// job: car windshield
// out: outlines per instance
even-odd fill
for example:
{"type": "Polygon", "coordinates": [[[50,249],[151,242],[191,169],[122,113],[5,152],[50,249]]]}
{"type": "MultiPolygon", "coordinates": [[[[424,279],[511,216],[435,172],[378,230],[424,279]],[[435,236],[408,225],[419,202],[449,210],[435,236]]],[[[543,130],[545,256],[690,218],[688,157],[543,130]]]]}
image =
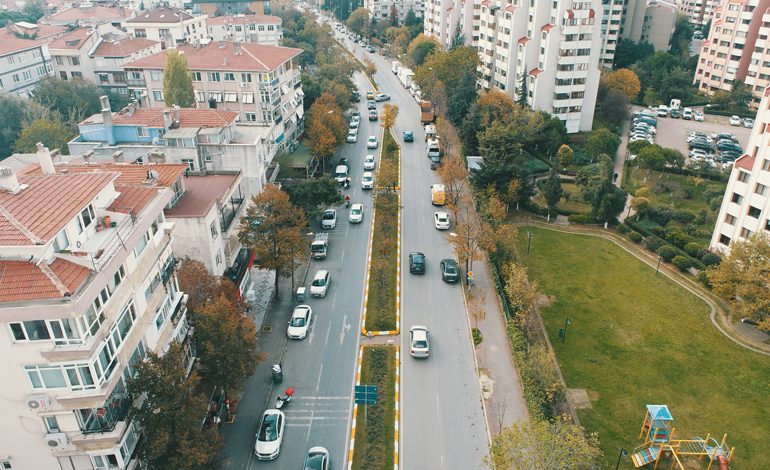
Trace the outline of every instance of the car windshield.
{"type": "Polygon", "coordinates": [[[325,220],[331,220],[335,218],[335,214],[330,212],[326,212],[328,213],[324,213],[323,218],[325,220]]]}
{"type": "Polygon", "coordinates": [[[304,470],[323,470],[323,455],[319,454],[308,456],[305,462],[304,470]]]}
{"type": "Polygon", "coordinates": [[[447,263],[445,265],[445,272],[448,274],[456,274],[457,272],[456,268],[453,264],[447,263]]]}
{"type": "Polygon", "coordinates": [[[422,263],[424,259],[425,258],[421,255],[413,255],[413,259],[412,257],[414,263],[422,263]]]}
{"type": "Polygon", "coordinates": [[[295,327],[301,327],[305,326],[306,321],[304,317],[293,317],[290,322],[290,326],[295,327]]]}
{"type": "Polygon", "coordinates": [[[319,287],[323,287],[326,283],[326,282],[325,278],[317,278],[312,282],[312,286],[319,287]]]}
{"type": "Polygon", "coordinates": [[[447,217],[442,215],[440,215],[439,214],[438,219],[441,222],[445,222],[447,219],[447,217]]]}
{"type": "Polygon", "coordinates": [[[428,343],[424,340],[415,340],[413,344],[413,347],[417,349],[423,349],[427,348],[428,343]]]}
{"type": "Polygon", "coordinates": [[[362,210],[355,208],[351,210],[351,213],[354,215],[360,215],[362,210]]]}
{"type": "Polygon", "coordinates": [[[364,176],[363,179],[365,181],[371,181],[372,179],[372,177],[370,176],[364,176]]]}
{"type": "Polygon", "coordinates": [[[264,442],[269,442],[277,440],[278,436],[278,415],[276,414],[264,415],[258,436],[258,440],[264,442]]]}

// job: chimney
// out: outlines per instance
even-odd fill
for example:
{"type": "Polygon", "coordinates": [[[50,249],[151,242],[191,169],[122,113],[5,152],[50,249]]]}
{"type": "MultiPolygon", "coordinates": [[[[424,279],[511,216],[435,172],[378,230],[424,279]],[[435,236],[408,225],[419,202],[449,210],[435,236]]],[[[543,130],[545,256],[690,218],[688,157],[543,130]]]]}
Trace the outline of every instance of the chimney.
{"type": "Polygon", "coordinates": [[[85,164],[89,164],[93,163],[94,150],[89,150],[82,155],[83,160],[85,164]]]}
{"type": "Polygon", "coordinates": [[[119,150],[112,153],[114,163],[125,163],[125,159],[123,153],[123,151],[119,150]]]}
{"type": "Polygon", "coordinates": [[[164,129],[169,130],[172,126],[173,121],[172,120],[170,112],[168,109],[164,109],[163,114],[164,129]]]}
{"type": "Polygon", "coordinates": [[[128,110],[127,114],[131,117],[134,113],[136,109],[136,102],[132,100],[128,105],[128,110]]]}
{"type": "Polygon", "coordinates": [[[18,193],[22,188],[18,181],[17,176],[11,168],[5,167],[0,167],[0,189],[5,190],[13,194],[18,193]]]}
{"type": "Polygon", "coordinates": [[[42,173],[45,175],[55,175],[55,169],[51,153],[48,148],[43,145],[42,143],[38,142],[37,145],[37,154],[42,173]]]}
{"type": "Polygon", "coordinates": [[[219,48],[225,48],[226,44],[227,43],[223,40],[219,42],[219,48]]]}
{"type": "Polygon", "coordinates": [[[109,145],[114,145],[115,143],[113,123],[112,118],[112,114],[109,101],[109,99],[106,95],[100,97],[101,107],[101,112],[102,118],[107,140],[109,145]]]}
{"type": "Polygon", "coordinates": [[[242,55],[242,47],[240,41],[235,41],[233,47],[234,55],[242,55]]]}
{"type": "Polygon", "coordinates": [[[228,58],[227,56],[223,56],[223,65],[226,66],[227,66],[228,58]]]}
{"type": "Polygon", "coordinates": [[[180,122],[180,108],[178,105],[174,105],[173,108],[173,121],[177,128],[178,127],[180,122]]]}

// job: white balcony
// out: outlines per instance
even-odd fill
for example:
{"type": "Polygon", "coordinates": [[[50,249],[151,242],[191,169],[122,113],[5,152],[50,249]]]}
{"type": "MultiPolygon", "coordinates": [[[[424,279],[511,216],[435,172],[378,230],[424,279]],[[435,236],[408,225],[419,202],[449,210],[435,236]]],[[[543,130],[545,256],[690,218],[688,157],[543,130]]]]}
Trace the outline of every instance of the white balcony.
{"type": "Polygon", "coordinates": [[[126,247],[126,242],[136,226],[136,215],[105,211],[101,211],[97,214],[98,220],[97,231],[84,242],[79,242],[56,254],[56,256],[98,271],[106,265],[120,249],[128,250],[132,247],[126,247]]]}

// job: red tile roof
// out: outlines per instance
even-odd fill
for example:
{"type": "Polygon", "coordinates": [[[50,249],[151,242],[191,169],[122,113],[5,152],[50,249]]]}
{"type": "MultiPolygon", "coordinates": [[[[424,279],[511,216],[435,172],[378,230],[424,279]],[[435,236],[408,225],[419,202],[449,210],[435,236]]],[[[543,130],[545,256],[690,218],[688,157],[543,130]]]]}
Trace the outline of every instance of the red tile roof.
{"type": "Polygon", "coordinates": [[[67,32],[68,26],[60,25],[33,24],[25,22],[19,22],[10,24],[1,30],[1,31],[10,33],[25,34],[32,36],[36,39],[47,39],[67,32]]]}
{"type": "Polygon", "coordinates": [[[171,209],[165,212],[166,216],[172,218],[194,218],[206,216],[217,200],[222,199],[237,179],[239,175],[215,175],[197,176],[191,175],[185,181],[185,193],[177,204],[171,209]]]}
{"type": "Polygon", "coordinates": [[[103,41],[96,49],[93,54],[93,56],[100,57],[127,57],[136,52],[142,50],[149,48],[160,43],[144,38],[128,38],[113,42],[109,42],[103,41]]]}
{"type": "Polygon", "coordinates": [[[82,285],[91,272],[89,269],[74,263],[61,259],[55,259],[49,266],[44,260],[37,264],[25,261],[0,261],[0,302],[8,302],[30,300],[61,298],[71,295],[82,285]]]}
{"type": "Polygon", "coordinates": [[[526,36],[525,36],[518,39],[518,44],[526,44],[531,39],[526,36]]]}
{"type": "Polygon", "coordinates": [[[136,23],[158,23],[162,24],[167,23],[179,23],[193,18],[193,16],[180,9],[166,6],[142,12],[141,12],[135,17],[124,22],[129,24],[136,23]]]}
{"type": "Polygon", "coordinates": [[[107,209],[111,211],[126,214],[134,213],[138,215],[158,194],[158,188],[154,187],[139,186],[133,185],[124,185],[116,184],[115,187],[120,194],[107,209]]]}
{"type": "Polygon", "coordinates": [[[530,75],[535,76],[536,76],[543,72],[543,70],[539,68],[533,68],[529,73],[530,75]]]}
{"type": "Polygon", "coordinates": [[[34,48],[46,43],[44,40],[40,40],[22,39],[17,37],[11,32],[4,31],[0,36],[0,56],[6,55],[34,48]]]}
{"type": "MultiPolygon", "coordinates": [[[[163,187],[169,187],[181,177],[188,168],[187,164],[150,164],[146,165],[121,163],[72,164],[65,163],[56,165],[57,174],[63,175],[68,174],[73,176],[83,174],[116,174],[115,185],[155,185],[163,187]],[[155,170],[158,174],[157,180],[148,182],[148,170],[155,170]]],[[[34,164],[23,170],[24,175],[41,175],[39,164],[34,164]]]]}
{"type": "Polygon", "coordinates": [[[47,17],[42,17],[41,22],[45,23],[49,21],[58,23],[65,22],[75,23],[81,20],[87,20],[93,22],[93,20],[119,20],[132,17],[134,12],[131,8],[125,8],[113,7],[94,5],[93,7],[81,9],[80,7],[75,7],[62,10],[47,17]]]}
{"type": "MultiPolygon", "coordinates": [[[[222,127],[230,125],[235,121],[238,115],[237,112],[214,109],[181,108],[179,111],[179,128],[211,128],[222,127]]],[[[125,109],[113,115],[113,123],[116,125],[143,125],[147,127],[164,128],[163,113],[166,108],[137,108],[130,116],[125,109]]],[[[87,120],[82,123],[89,123],[87,120]]],[[[173,114],[173,110],[169,111],[173,114]]]]}
{"type": "Polygon", "coordinates": [[[519,6],[511,4],[506,6],[505,11],[510,12],[514,12],[518,7],[519,6]]]}
{"type": "Polygon", "coordinates": [[[542,32],[549,32],[553,27],[554,29],[555,25],[548,23],[550,24],[545,24],[541,29],[542,32]]]}
{"type": "Polygon", "coordinates": [[[66,49],[75,50],[80,49],[85,44],[87,40],[95,31],[89,28],[79,28],[63,35],[50,43],[49,44],[49,50],[62,50],[66,49]]]}
{"type": "MultiPolygon", "coordinates": [[[[190,70],[232,70],[255,71],[268,71],[277,69],[282,64],[302,53],[302,49],[247,43],[240,44],[242,53],[235,55],[233,42],[226,42],[224,47],[219,47],[220,42],[212,42],[197,49],[193,46],[187,45],[178,46],[176,50],[185,53],[190,70]]],[[[164,51],[123,65],[124,68],[145,69],[164,69],[166,62],[166,55],[168,51],[164,51]]]]}
{"type": "Polygon", "coordinates": [[[97,173],[70,175],[26,175],[18,177],[19,183],[30,185],[16,194],[0,191],[0,245],[29,245],[47,243],[107,185],[118,175],[113,173],[103,172],[97,173]]]}
{"type": "Polygon", "coordinates": [[[745,154],[739,158],[735,162],[735,167],[744,169],[750,171],[752,170],[755,162],[755,157],[745,154]]]}
{"type": "Polygon", "coordinates": [[[225,15],[212,18],[208,18],[206,22],[208,26],[232,24],[281,24],[283,20],[279,17],[270,15],[252,15],[230,16],[225,15]]]}

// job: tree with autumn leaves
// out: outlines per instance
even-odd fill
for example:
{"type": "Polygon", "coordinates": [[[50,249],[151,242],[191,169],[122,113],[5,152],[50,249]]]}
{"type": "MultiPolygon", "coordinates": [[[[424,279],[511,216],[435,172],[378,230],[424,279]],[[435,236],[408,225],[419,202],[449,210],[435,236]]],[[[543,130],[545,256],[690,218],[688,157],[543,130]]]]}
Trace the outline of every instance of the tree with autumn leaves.
{"type": "Polygon", "coordinates": [[[334,96],[327,92],[323,92],[315,101],[308,112],[306,120],[306,141],[314,157],[321,160],[322,173],[324,170],[325,162],[332,157],[337,149],[344,144],[347,130],[347,124],[343,116],[342,111],[334,96]]]}
{"type": "Polygon", "coordinates": [[[303,237],[304,230],[307,226],[304,211],[291,203],[289,196],[276,185],[268,184],[263,189],[261,193],[253,197],[239,228],[239,238],[242,244],[255,252],[255,263],[263,269],[276,271],[275,286],[276,298],[280,298],[278,287],[278,278],[293,276],[295,270],[306,256],[309,245],[303,237]]]}

